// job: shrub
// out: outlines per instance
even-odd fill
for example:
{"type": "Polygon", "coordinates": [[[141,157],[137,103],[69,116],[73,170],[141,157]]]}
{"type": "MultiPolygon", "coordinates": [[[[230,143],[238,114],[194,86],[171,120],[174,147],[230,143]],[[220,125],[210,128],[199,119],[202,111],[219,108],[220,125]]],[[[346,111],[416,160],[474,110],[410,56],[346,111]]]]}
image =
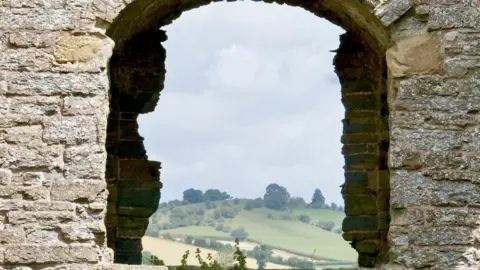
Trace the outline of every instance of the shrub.
{"type": "Polygon", "coordinates": [[[268,219],[275,220],[277,219],[276,216],[270,213],[266,215],[267,220],[268,219]]]}
{"type": "Polygon", "coordinates": [[[208,248],[208,245],[206,240],[201,238],[195,238],[193,241],[194,245],[197,246],[201,247],[208,248]]]}
{"type": "Polygon", "coordinates": [[[310,216],[303,214],[299,216],[298,219],[300,221],[304,223],[310,223],[311,218],[310,217],[310,216]]]}
{"type": "Polygon", "coordinates": [[[327,231],[331,231],[334,227],[335,226],[334,222],[330,221],[319,221],[316,225],[321,228],[327,231]]]}
{"type": "Polygon", "coordinates": [[[214,211],[214,215],[215,219],[226,218],[233,218],[237,215],[239,211],[235,208],[222,206],[214,211]]]}
{"type": "Polygon", "coordinates": [[[188,244],[192,244],[194,240],[193,236],[188,235],[188,237],[187,235],[184,239],[184,242],[188,244]]]}
{"type": "Polygon", "coordinates": [[[222,223],[218,223],[215,228],[217,232],[218,231],[223,231],[224,227],[224,224],[222,223]]]}
{"type": "Polygon", "coordinates": [[[173,238],[171,234],[169,233],[165,233],[162,235],[164,239],[171,240],[173,240],[173,238]]]}
{"type": "Polygon", "coordinates": [[[223,230],[222,231],[222,232],[227,233],[231,232],[231,227],[229,226],[224,226],[223,230]]]}
{"type": "Polygon", "coordinates": [[[294,220],[294,216],[290,214],[281,214],[280,216],[280,220],[294,220]]]}
{"type": "Polygon", "coordinates": [[[231,232],[230,235],[234,238],[239,240],[243,240],[247,239],[248,235],[248,234],[244,228],[243,227],[239,227],[231,232]]]}

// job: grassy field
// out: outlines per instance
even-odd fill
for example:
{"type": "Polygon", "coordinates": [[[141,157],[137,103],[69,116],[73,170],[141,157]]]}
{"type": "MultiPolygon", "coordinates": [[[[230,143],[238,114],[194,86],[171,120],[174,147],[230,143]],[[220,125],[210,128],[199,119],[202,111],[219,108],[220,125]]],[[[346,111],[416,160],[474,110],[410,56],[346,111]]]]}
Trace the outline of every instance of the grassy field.
{"type": "MultiPolygon", "coordinates": [[[[252,242],[266,244],[279,250],[294,254],[307,256],[328,261],[348,261],[355,262],[357,258],[357,254],[343,238],[340,234],[324,230],[311,224],[305,224],[295,219],[291,220],[268,219],[266,215],[270,215],[288,214],[287,212],[281,212],[264,208],[258,208],[250,211],[242,210],[234,219],[227,219],[223,222],[225,226],[229,226],[233,229],[243,226],[249,235],[248,240],[252,242]]],[[[202,226],[191,226],[166,230],[162,230],[160,234],[170,233],[172,236],[183,237],[189,235],[203,238],[214,239],[231,240],[231,236],[227,233],[215,230],[214,227],[204,225],[202,226]]],[[[345,216],[343,212],[336,211],[325,209],[296,209],[288,213],[293,216],[297,217],[303,214],[310,216],[312,223],[320,221],[333,221],[335,224],[335,228],[341,228],[342,221],[345,216]]],[[[168,212],[157,216],[157,223],[168,222],[168,212]]],[[[213,218],[213,213],[214,209],[205,210],[205,218],[213,218]]],[[[240,204],[232,206],[243,210],[243,200],[240,204]]],[[[183,209],[196,205],[178,206],[177,208],[183,209]]]]}
{"type": "MultiPolygon", "coordinates": [[[[180,265],[182,257],[186,250],[189,250],[190,254],[187,261],[187,265],[199,265],[198,261],[195,257],[195,254],[197,247],[192,245],[188,245],[183,243],[156,238],[149,237],[143,237],[142,242],[145,251],[149,251],[149,252],[158,257],[164,261],[166,265],[180,265]]],[[[206,259],[208,253],[211,253],[214,258],[218,252],[214,250],[203,248],[198,248],[201,250],[202,258],[206,259]]],[[[291,267],[271,263],[267,263],[266,268],[269,269],[291,269],[291,267]]],[[[256,269],[257,265],[255,260],[247,257],[247,267],[249,268],[256,269]]]]}

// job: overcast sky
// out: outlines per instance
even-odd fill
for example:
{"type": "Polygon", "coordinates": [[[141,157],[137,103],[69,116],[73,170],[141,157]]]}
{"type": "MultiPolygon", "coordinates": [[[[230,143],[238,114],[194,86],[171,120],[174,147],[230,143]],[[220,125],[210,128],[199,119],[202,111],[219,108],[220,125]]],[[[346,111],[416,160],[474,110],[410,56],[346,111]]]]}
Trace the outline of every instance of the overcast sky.
{"type": "Polygon", "coordinates": [[[182,191],[191,187],[201,189],[216,188],[229,193],[233,196],[251,198],[263,196],[267,185],[274,182],[286,187],[292,196],[302,196],[309,202],[315,188],[320,188],[328,202],[343,203],[339,187],[343,182],[343,160],[340,141],[344,109],[341,103],[340,88],[332,63],[334,53],[328,51],[337,49],[342,29],[300,8],[253,2],[214,3],[185,13],[172,24],[165,27],[169,38],[164,44],[167,51],[167,73],[165,87],[155,112],[140,116],[140,134],[145,137],[145,144],[149,159],[162,161],[161,179],[164,184],[161,202],[182,197],[182,191]]]}

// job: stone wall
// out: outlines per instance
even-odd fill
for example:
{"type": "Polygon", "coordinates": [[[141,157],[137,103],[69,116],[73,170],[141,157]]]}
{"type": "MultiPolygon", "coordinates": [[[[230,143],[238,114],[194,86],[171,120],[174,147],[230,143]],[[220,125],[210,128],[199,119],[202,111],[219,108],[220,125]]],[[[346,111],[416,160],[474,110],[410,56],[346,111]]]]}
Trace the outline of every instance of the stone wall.
{"type": "MultiPolygon", "coordinates": [[[[112,262],[139,263],[140,240],[148,223],[148,217],[157,207],[160,186],[159,175],[160,163],[149,161],[138,132],[137,115],[154,110],[163,86],[165,52],[160,44],[167,37],[157,28],[171,22],[185,11],[211,3],[206,0],[5,0],[0,2],[0,262],[4,270],[20,266],[35,269],[114,269],[112,262]]],[[[480,147],[479,119],[480,105],[480,68],[479,61],[480,13],[478,0],[326,0],[317,2],[298,0],[278,0],[277,3],[299,6],[348,29],[335,63],[342,86],[343,101],[346,108],[343,135],[346,177],[343,193],[346,200],[345,238],[360,252],[360,265],[388,269],[479,269],[478,240],[480,196],[478,154],[480,147]]]]}

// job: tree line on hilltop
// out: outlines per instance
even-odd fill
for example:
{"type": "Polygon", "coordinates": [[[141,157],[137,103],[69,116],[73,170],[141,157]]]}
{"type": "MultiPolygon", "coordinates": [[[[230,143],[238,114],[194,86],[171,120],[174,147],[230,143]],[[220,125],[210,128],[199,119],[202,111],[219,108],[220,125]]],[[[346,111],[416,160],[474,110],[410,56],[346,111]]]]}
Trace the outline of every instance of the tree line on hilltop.
{"type": "MultiPolygon", "coordinates": [[[[325,197],[319,188],[315,189],[310,203],[308,203],[301,197],[292,197],[286,188],[275,183],[267,185],[263,198],[261,197],[254,199],[247,199],[245,203],[245,210],[250,210],[256,208],[260,208],[264,207],[270,209],[282,211],[289,209],[303,208],[324,209],[329,209],[339,211],[344,211],[343,206],[333,203],[329,204],[325,202],[325,197]]],[[[212,206],[212,202],[229,200],[233,200],[235,204],[238,204],[239,198],[234,198],[226,192],[223,192],[217,189],[209,189],[204,192],[198,189],[190,188],[183,192],[183,200],[174,200],[160,204],[160,208],[168,208],[172,209],[177,206],[194,204],[199,203],[206,203],[212,206]]],[[[211,209],[216,207],[207,207],[211,209]]]]}

